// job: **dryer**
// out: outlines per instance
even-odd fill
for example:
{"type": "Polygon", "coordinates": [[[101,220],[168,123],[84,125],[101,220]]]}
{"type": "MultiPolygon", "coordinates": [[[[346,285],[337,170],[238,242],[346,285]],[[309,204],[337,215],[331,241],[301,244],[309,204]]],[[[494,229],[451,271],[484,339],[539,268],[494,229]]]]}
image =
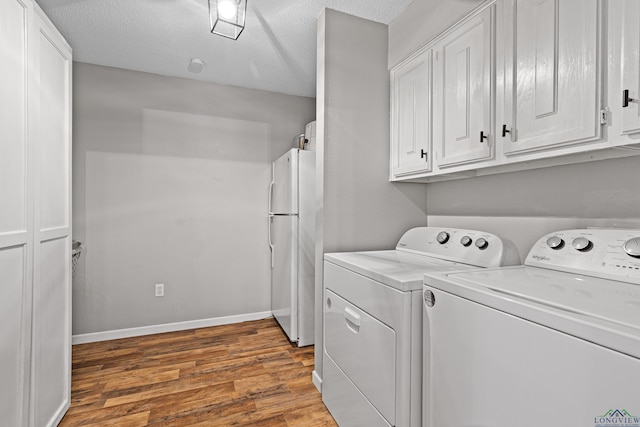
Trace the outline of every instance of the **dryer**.
{"type": "Polygon", "coordinates": [[[417,427],[421,424],[422,306],[422,279],[426,271],[456,271],[515,264],[519,263],[519,257],[513,245],[493,234],[479,231],[430,227],[419,227],[407,231],[398,242],[395,250],[362,252],[330,253],[324,255],[324,345],[322,394],[324,402],[340,427],[386,427],[390,426],[417,427]]]}
{"type": "Polygon", "coordinates": [[[640,426],[640,241],[640,230],[581,229],[556,232],[540,238],[530,251],[523,266],[460,273],[428,272],[424,279],[424,427],[490,426],[494,427],[583,426],[640,426]]]}

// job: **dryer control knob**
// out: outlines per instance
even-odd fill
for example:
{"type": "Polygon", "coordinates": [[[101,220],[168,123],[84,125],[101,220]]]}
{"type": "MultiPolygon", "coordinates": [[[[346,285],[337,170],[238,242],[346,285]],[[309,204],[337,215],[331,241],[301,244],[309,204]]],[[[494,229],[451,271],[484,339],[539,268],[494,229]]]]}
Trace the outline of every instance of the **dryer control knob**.
{"type": "Polygon", "coordinates": [[[489,244],[487,240],[483,238],[478,238],[475,243],[476,247],[477,247],[480,249],[485,249],[487,248],[489,244]]]}
{"type": "Polygon", "coordinates": [[[445,232],[446,231],[442,231],[437,234],[436,239],[438,243],[443,244],[447,243],[447,240],[448,242],[450,236],[449,233],[445,232]]]}
{"type": "Polygon", "coordinates": [[[564,240],[557,236],[553,236],[549,238],[548,238],[546,242],[548,246],[552,249],[557,250],[561,249],[564,245],[564,240]]]}
{"type": "Polygon", "coordinates": [[[572,244],[575,249],[582,252],[586,252],[592,249],[593,245],[591,241],[584,237],[578,237],[573,240],[572,244]]]}
{"type": "Polygon", "coordinates": [[[626,253],[630,256],[637,258],[640,258],[640,237],[636,237],[631,239],[630,239],[625,242],[623,248],[626,253]]]}
{"type": "Polygon", "coordinates": [[[460,241],[461,244],[466,247],[470,246],[472,242],[472,239],[468,236],[463,236],[460,241]]]}

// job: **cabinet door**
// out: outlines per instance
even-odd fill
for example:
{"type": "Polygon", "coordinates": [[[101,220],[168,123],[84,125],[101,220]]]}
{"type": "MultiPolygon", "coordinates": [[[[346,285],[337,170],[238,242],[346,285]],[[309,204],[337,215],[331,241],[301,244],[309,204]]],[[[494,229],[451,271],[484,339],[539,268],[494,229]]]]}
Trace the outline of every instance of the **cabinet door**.
{"type": "Polygon", "coordinates": [[[430,112],[431,62],[431,50],[427,50],[391,71],[391,91],[392,95],[391,114],[391,179],[431,171],[431,116],[430,112]]]}
{"type": "Polygon", "coordinates": [[[31,426],[56,426],[70,405],[71,353],[71,142],[71,49],[40,10],[36,7],[34,31],[30,40],[34,55],[34,70],[36,94],[33,104],[33,116],[35,120],[34,143],[35,154],[34,251],[31,392],[31,426]]]}
{"type": "Polygon", "coordinates": [[[640,131],[640,27],[640,2],[637,0],[625,0],[623,4],[624,13],[622,48],[622,98],[621,103],[623,107],[622,112],[622,129],[624,134],[634,133],[640,131]]]}
{"type": "Polygon", "coordinates": [[[29,174],[30,147],[27,129],[27,89],[29,73],[27,39],[27,33],[31,25],[32,5],[30,1],[2,0],[0,4],[0,325],[0,377],[2,381],[0,388],[0,424],[8,426],[25,426],[27,417],[29,335],[30,327],[30,292],[32,280],[32,215],[30,207],[32,196],[29,174]]]}
{"type": "Polygon", "coordinates": [[[597,0],[506,0],[504,4],[505,10],[505,27],[504,72],[504,116],[498,126],[506,155],[533,152],[598,139],[601,133],[599,114],[601,106],[600,97],[600,73],[599,33],[601,27],[599,6],[597,0]]]}
{"type": "Polygon", "coordinates": [[[437,163],[440,168],[487,160],[493,157],[492,143],[494,139],[492,134],[493,110],[493,26],[495,6],[491,6],[456,29],[444,38],[439,46],[434,63],[438,74],[438,104],[433,111],[441,111],[442,116],[437,124],[437,141],[439,148],[437,163]]]}

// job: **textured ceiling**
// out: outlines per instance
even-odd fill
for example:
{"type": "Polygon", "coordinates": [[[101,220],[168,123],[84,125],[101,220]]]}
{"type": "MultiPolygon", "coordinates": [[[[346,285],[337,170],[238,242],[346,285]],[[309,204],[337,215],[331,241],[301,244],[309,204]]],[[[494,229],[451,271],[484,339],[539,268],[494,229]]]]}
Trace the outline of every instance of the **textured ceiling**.
{"type": "Polygon", "coordinates": [[[237,86],[311,97],[315,96],[316,52],[316,20],[325,7],[387,24],[400,14],[412,0],[247,0],[247,15],[245,29],[236,41],[209,33],[208,0],[36,0],[71,45],[76,61],[237,86]],[[186,70],[192,57],[202,58],[206,67],[197,75],[186,70]]]}

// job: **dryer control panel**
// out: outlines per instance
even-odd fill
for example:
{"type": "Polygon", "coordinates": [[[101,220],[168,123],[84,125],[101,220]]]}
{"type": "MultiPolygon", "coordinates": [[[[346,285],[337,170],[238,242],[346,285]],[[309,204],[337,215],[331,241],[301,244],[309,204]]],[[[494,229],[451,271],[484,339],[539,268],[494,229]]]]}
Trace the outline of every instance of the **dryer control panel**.
{"type": "Polygon", "coordinates": [[[482,267],[493,267],[515,265],[520,264],[520,258],[512,242],[491,233],[483,231],[453,228],[429,227],[417,227],[407,231],[401,238],[396,246],[396,250],[434,257],[441,259],[482,267]]]}
{"type": "Polygon", "coordinates": [[[537,241],[530,251],[525,261],[526,265],[534,266],[564,271],[640,284],[640,230],[632,229],[575,229],[555,232],[544,236],[537,241]]]}

